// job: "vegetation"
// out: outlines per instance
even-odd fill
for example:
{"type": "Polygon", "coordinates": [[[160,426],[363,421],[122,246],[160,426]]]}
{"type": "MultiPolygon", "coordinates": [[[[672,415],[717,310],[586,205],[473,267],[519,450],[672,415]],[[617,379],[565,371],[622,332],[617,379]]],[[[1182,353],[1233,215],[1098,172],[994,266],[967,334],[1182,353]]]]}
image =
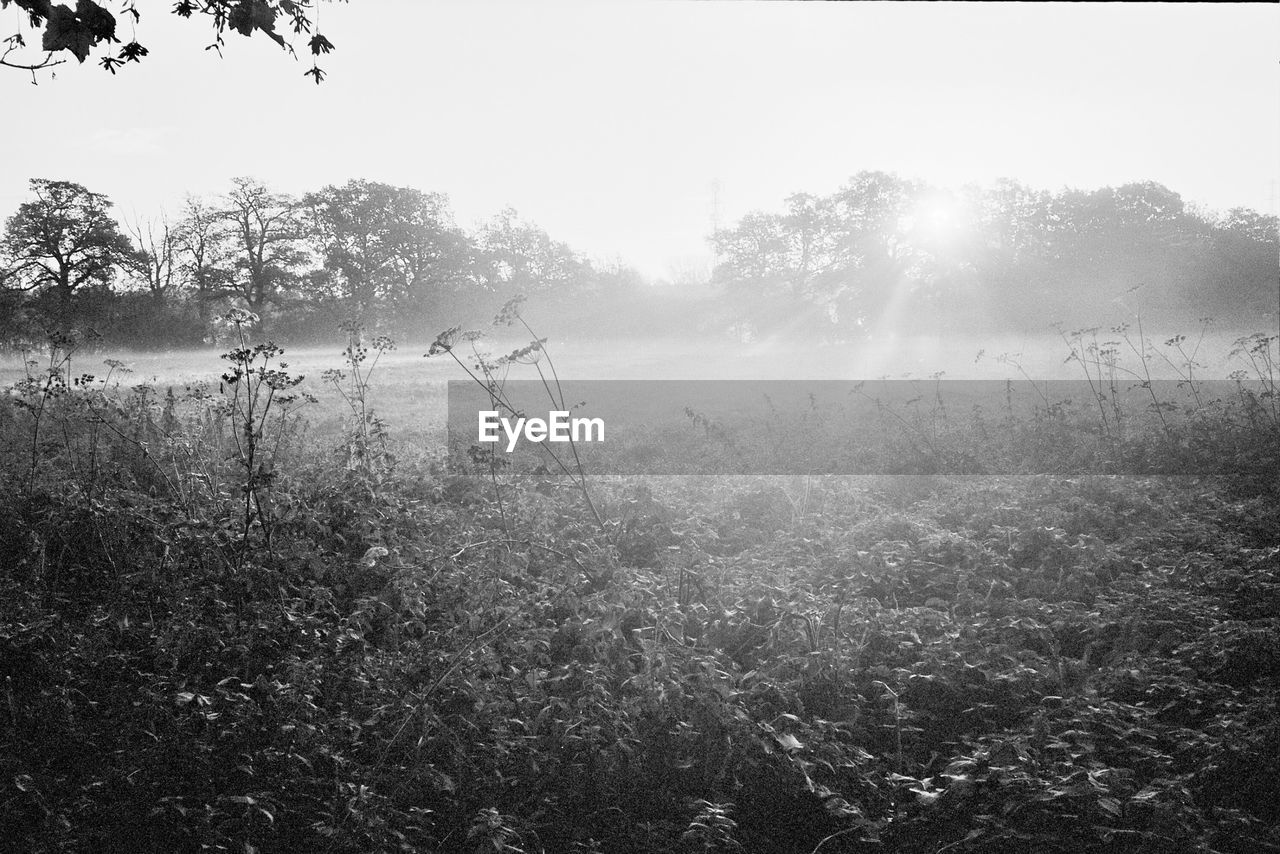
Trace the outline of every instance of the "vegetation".
{"type": "Polygon", "coordinates": [[[1208,315],[1252,328],[1256,317],[1276,313],[1277,219],[1239,208],[1217,216],[1186,204],[1176,192],[1154,182],[1052,193],[1005,180],[992,187],[949,192],[880,172],[862,172],[831,196],[792,195],[785,213],[756,212],[714,236],[722,261],[715,275],[741,306],[740,319],[764,333],[800,328],[818,334],[861,329],[884,334],[910,318],[912,329],[954,334],[962,330],[1036,329],[1055,321],[1074,326],[1089,325],[1096,310],[1133,286],[1148,285],[1148,320],[1176,327],[1184,318],[1208,315]]]}
{"type": "Polygon", "coordinates": [[[295,199],[250,178],[237,178],[221,197],[189,200],[181,216],[116,223],[108,199],[72,182],[34,179],[31,199],[8,219],[0,247],[0,340],[13,344],[41,342],[49,332],[92,331],[111,347],[172,347],[208,344],[222,334],[216,319],[235,307],[260,317],[254,333],[286,342],[331,341],[341,323],[355,323],[400,340],[419,338],[445,318],[475,321],[491,315],[516,292],[533,297],[535,319],[573,337],[678,337],[684,335],[811,342],[884,338],[909,320],[914,332],[933,335],[1025,333],[1058,321],[1070,328],[1091,322],[1088,312],[1122,294],[1141,301],[1149,325],[1173,329],[1188,317],[1214,316],[1226,327],[1252,329],[1275,312],[1276,220],[1247,209],[1214,214],[1185,204],[1175,192],[1154,183],[1050,194],[1011,182],[955,194],[879,172],[863,172],[831,196],[793,195],[784,214],[755,212],[713,235],[718,261],[709,277],[690,274],[664,288],[621,264],[593,262],[508,209],[470,231],[458,226],[443,195],[364,180],[324,187],[295,199]]]}
{"type": "MultiPolygon", "coordinates": [[[[38,72],[63,64],[71,55],[82,65],[94,51],[102,51],[97,62],[112,75],[130,62],[139,62],[151,52],[136,39],[136,28],[144,16],[134,0],[125,0],[120,6],[121,17],[130,23],[131,38],[116,51],[110,46],[122,44],[115,15],[102,3],[91,0],[77,0],[75,8],[45,0],[0,0],[0,10],[13,5],[22,13],[18,30],[4,39],[0,55],[0,67],[30,72],[34,83],[38,72]],[[28,44],[28,37],[39,36],[39,48],[28,44]]],[[[335,46],[314,27],[318,4],[312,0],[178,0],[171,8],[172,14],[188,19],[198,15],[212,26],[213,42],[208,46],[221,52],[228,30],[247,37],[259,32],[292,54],[295,50],[277,26],[308,37],[307,49],[314,59],[333,50],[335,46]]],[[[314,62],[306,74],[320,84],[325,74],[314,62]]]]}
{"type": "MultiPolygon", "coordinates": [[[[581,478],[581,469],[516,477],[482,460],[454,469],[387,439],[367,394],[389,343],[349,327],[345,367],[324,376],[347,400],[344,429],[307,434],[299,382],[275,345],[253,343],[254,317],[239,313],[220,388],[127,388],[117,361],[102,379],[84,372],[76,336],[60,336],[0,403],[0,674],[0,835],[17,850],[619,852],[1250,852],[1279,850],[1277,677],[1280,661],[1280,517],[1273,479],[1128,476],[581,478]]],[[[1243,341],[1241,368],[1273,383],[1248,404],[1204,408],[1202,429],[1240,438],[1212,450],[1275,466],[1274,336],[1243,341]]],[[[1092,433],[1059,431],[1052,416],[1018,423],[1030,448],[1099,441],[1101,414],[1092,433]]],[[[537,335],[528,347],[472,370],[497,395],[507,369],[542,352],[537,335]]],[[[956,422],[951,440],[983,449],[987,437],[956,422]]],[[[1081,351],[1090,372],[1109,357],[1081,351]]]]}

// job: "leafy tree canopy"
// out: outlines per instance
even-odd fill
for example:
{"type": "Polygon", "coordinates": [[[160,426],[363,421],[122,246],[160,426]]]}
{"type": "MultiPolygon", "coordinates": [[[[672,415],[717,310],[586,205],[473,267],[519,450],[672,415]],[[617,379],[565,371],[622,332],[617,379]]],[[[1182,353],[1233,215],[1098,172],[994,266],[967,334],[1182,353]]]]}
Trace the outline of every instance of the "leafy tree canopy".
{"type": "Polygon", "coordinates": [[[69,321],[72,295],[83,287],[109,284],[117,267],[135,260],[135,250],[110,213],[111,203],[103,196],[72,182],[33,178],[30,182],[35,199],[20,206],[16,214],[7,220],[0,245],[0,283],[5,289],[48,292],[56,297],[57,323],[64,325],[69,321]]]}
{"type": "Polygon", "coordinates": [[[345,315],[369,322],[368,313],[427,299],[438,290],[457,291],[467,282],[472,262],[469,239],[453,224],[444,195],[364,180],[352,180],[341,186],[328,186],[303,198],[309,234],[323,265],[311,276],[310,290],[319,303],[338,308],[345,315]]]}
{"type": "MultiPolygon", "coordinates": [[[[118,34],[118,18],[102,4],[93,0],[76,0],[74,7],[49,0],[0,0],[0,10],[13,5],[23,12],[32,33],[16,32],[3,39],[0,55],[0,66],[32,72],[48,68],[67,62],[68,55],[83,64],[95,52],[100,66],[112,73],[129,62],[139,62],[150,51],[132,36],[124,44],[118,34]]],[[[334,45],[314,28],[314,16],[317,0],[176,0],[171,11],[183,19],[201,16],[212,25],[214,40],[208,47],[220,51],[228,30],[249,37],[258,32],[292,53],[296,52],[282,30],[308,38],[307,49],[314,58],[330,52],[334,45]]],[[[134,0],[123,0],[119,11],[123,19],[138,24],[143,16],[134,0]]],[[[319,83],[325,74],[314,62],[306,73],[319,83]]]]}

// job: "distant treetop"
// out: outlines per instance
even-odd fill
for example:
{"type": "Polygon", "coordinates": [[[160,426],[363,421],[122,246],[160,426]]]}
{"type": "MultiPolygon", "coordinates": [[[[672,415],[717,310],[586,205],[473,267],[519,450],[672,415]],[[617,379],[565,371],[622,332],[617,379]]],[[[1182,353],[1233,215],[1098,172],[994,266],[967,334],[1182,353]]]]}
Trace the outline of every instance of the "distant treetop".
{"type": "MultiPolygon", "coordinates": [[[[0,66],[31,72],[34,83],[36,72],[67,62],[68,54],[82,64],[95,52],[99,64],[113,74],[126,63],[139,61],[150,52],[135,38],[131,27],[128,41],[121,43],[117,16],[96,0],[76,0],[75,7],[46,0],[0,0],[0,11],[14,5],[24,13],[29,32],[18,31],[0,40],[0,66]]],[[[305,73],[319,83],[325,75],[314,59],[333,50],[333,44],[315,29],[315,11],[318,0],[175,0],[171,11],[181,18],[205,15],[213,30],[213,42],[205,49],[221,50],[227,30],[249,37],[258,31],[294,55],[296,50],[280,30],[291,30],[294,36],[305,36],[314,63],[305,73]]],[[[135,0],[120,0],[119,18],[137,25],[142,17],[135,0]]]]}

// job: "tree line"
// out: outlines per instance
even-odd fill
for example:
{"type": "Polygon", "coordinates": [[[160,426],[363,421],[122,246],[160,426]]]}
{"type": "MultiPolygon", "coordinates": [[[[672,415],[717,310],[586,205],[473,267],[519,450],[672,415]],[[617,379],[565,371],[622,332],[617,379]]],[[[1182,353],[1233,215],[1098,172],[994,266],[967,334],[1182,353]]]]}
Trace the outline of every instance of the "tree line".
{"type": "Polygon", "coordinates": [[[470,230],[457,226],[445,195],[360,179],[293,197],[252,178],[236,178],[220,196],[188,199],[178,215],[116,219],[110,199],[71,181],[31,179],[30,196],[6,222],[0,240],[0,341],[11,344],[43,340],[49,333],[91,329],[118,346],[192,346],[213,341],[221,314],[236,306],[259,316],[257,332],[291,340],[332,340],[340,326],[352,323],[401,339],[430,340],[441,328],[481,320],[516,293],[530,297],[531,310],[567,334],[793,336],[799,338],[854,339],[883,331],[945,333],[1043,330],[1047,323],[1098,324],[1140,311],[1155,323],[1184,324],[1204,315],[1238,326],[1271,327],[1277,307],[1277,218],[1239,207],[1220,215],[1187,203],[1175,192],[1152,181],[1094,190],[1039,191],[1014,181],[953,192],[881,172],[861,172],[831,195],[794,194],[783,211],[754,211],[709,236],[716,260],[708,276],[686,270],[673,287],[660,287],[624,264],[594,262],[509,209],[470,230]]]}
{"type": "Polygon", "coordinates": [[[736,304],[738,320],[758,332],[797,331],[860,335],[883,328],[941,332],[1042,329],[1047,322],[1095,323],[1113,307],[1180,324],[1207,314],[1233,323],[1274,322],[1277,308],[1277,219],[1243,207],[1219,214],[1185,203],[1179,194],[1158,183],[1146,182],[1092,190],[1041,191],[1007,179],[990,187],[948,191],[881,172],[861,172],[831,195],[794,194],[783,211],[755,211],[712,237],[719,259],[713,279],[736,304]]]}
{"type": "Polygon", "coordinates": [[[622,291],[639,281],[628,270],[595,265],[509,208],[471,232],[456,225],[445,195],[363,180],[331,185],[295,198],[250,178],[238,178],[217,198],[188,198],[179,216],[116,220],[109,198],[70,181],[31,179],[31,198],[7,220],[0,244],[0,335],[10,342],[39,339],[51,332],[92,329],[116,343],[131,345],[193,345],[209,340],[223,311],[236,306],[258,315],[258,332],[303,339],[329,336],[339,325],[352,322],[402,337],[429,338],[456,318],[480,314],[518,292],[556,306],[607,290],[622,291]]]}

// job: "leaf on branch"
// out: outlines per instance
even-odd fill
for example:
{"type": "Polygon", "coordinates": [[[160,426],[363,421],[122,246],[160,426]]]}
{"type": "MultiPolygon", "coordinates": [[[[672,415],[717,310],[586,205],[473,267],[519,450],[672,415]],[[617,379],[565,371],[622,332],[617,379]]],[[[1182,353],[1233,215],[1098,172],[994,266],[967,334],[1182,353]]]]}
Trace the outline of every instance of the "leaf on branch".
{"type": "MultiPolygon", "coordinates": [[[[92,47],[102,41],[115,41],[115,17],[92,0],[78,0],[75,12],[65,5],[51,7],[42,40],[42,49],[52,52],[68,50],[82,63],[86,60],[92,47]]],[[[104,63],[110,71],[111,65],[104,63]]]]}
{"type": "MultiPolygon", "coordinates": [[[[52,16],[52,5],[51,0],[30,0],[30,2],[20,5],[27,13],[30,25],[34,28],[38,28],[42,26],[47,19],[52,16]]],[[[8,6],[8,2],[0,5],[8,6]]]]}
{"type": "Polygon", "coordinates": [[[328,54],[334,49],[334,45],[325,37],[317,32],[309,42],[309,47],[313,55],[328,54]]]}
{"type": "Polygon", "coordinates": [[[94,42],[93,34],[79,22],[75,14],[67,6],[59,5],[53,9],[53,13],[49,18],[42,40],[42,49],[52,52],[68,50],[74,54],[80,62],[84,62],[94,42]]]}
{"type": "Polygon", "coordinates": [[[115,42],[116,19],[112,14],[92,0],[78,0],[76,7],[76,16],[94,37],[95,41],[105,39],[115,42]]]}
{"type": "Polygon", "coordinates": [[[310,76],[314,77],[316,84],[320,84],[325,76],[325,72],[317,66],[314,66],[303,74],[306,76],[310,76]]]}
{"type": "Polygon", "coordinates": [[[146,48],[137,42],[134,41],[127,44],[121,49],[120,54],[121,59],[125,61],[140,61],[141,58],[147,56],[149,52],[146,48]]]}
{"type": "Polygon", "coordinates": [[[251,36],[254,30],[259,30],[284,47],[285,42],[282,36],[275,32],[276,11],[267,0],[241,0],[231,11],[228,16],[228,26],[245,36],[251,36]]]}

